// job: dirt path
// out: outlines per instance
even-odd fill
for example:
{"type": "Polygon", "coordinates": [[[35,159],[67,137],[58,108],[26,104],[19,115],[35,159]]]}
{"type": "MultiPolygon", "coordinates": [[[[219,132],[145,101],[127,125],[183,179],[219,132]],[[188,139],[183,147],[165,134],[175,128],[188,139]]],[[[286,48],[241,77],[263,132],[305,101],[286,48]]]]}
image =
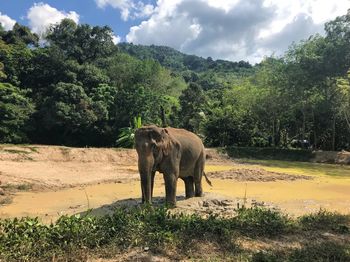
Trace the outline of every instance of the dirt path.
{"type": "MultiPolygon", "coordinates": [[[[135,150],[125,150],[36,146],[25,146],[19,147],[2,145],[0,149],[0,178],[5,194],[2,199],[12,197],[12,204],[5,200],[0,206],[0,217],[31,216],[37,216],[48,222],[64,214],[73,214],[83,212],[90,208],[95,208],[94,213],[103,213],[108,212],[118,205],[136,205],[140,203],[140,189],[135,150]],[[26,191],[19,191],[21,187],[26,191]],[[30,184],[30,187],[22,186],[30,184]]],[[[342,178],[307,176],[300,174],[290,174],[282,172],[272,172],[256,166],[240,164],[233,161],[213,150],[208,150],[209,157],[206,167],[206,171],[213,183],[213,187],[209,187],[204,181],[205,197],[185,200],[183,181],[178,182],[178,208],[174,211],[207,213],[212,211],[222,215],[231,215],[238,205],[263,205],[279,209],[293,215],[300,215],[316,211],[322,208],[343,213],[350,213],[350,179],[342,178]]],[[[164,195],[164,186],[162,176],[158,173],[155,185],[155,203],[162,203],[164,195]]]]}

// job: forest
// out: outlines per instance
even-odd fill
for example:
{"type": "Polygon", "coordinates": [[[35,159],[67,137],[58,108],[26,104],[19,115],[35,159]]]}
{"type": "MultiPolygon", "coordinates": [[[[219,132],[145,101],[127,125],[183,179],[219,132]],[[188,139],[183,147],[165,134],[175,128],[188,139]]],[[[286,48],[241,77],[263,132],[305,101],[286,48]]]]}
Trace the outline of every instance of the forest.
{"type": "Polygon", "coordinates": [[[253,65],[245,61],[233,62],[184,54],[169,47],[134,45],[130,43],[113,44],[113,31],[108,27],[94,26],[86,24],[78,24],[66,18],[59,24],[53,25],[43,37],[33,34],[27,26],[16,24],[9,32],[0,27],[0,143],[32,143],[77,146],[115,146],[122,130],[135,128],[134,119],[139,118],[143,123],[186,128],[200,135],[207,146],[222,146],[289,147],[293,140],[308,140],[313,149],[332,150],[350,150],[350,12],[324,24],[325,35],[313,35],[302,41],[292,44],[283,56],[267,56],[260,63],[253,65]]]}

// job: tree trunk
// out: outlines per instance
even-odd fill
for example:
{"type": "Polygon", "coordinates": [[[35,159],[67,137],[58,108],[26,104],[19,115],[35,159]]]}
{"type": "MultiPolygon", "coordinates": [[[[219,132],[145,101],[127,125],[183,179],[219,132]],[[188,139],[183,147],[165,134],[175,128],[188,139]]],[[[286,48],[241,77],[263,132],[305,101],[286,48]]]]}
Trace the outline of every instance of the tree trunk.
{"type": "Polygon", "coordinates": [[[335,135],[336,131],[335,130],[336,118],[337,117],[333,116],[332,127],[332,150],[335,151],[335,135]]]}
{"type": "Polygon", "coordinates": [[[167,126],[166,122],[165,111],[163,106],[160,107],[161,113],[162,127],[166,127],[167,126]]]}
{"type": "Polygon", "coordinates": [[[275,119],[273,119],[272,123],[273,121],[272,126],[272,143],[275,147],[275,119]]]}
{"type": "Polygon", "coordinates": [[[313,136],[314,136],[313,141],[314,139],[313,144],[313,148],[316,149],[317,147],[317,134],[315,117],[314,110],[312,110],[313,126],[314,131],[312,132],[314,133],[313,136]]]}
{"type": "Polygon", "coordinates": [[[305,136],[306,122],[306,117],[305,108],[303,107],[302,113],[303,117],[302,124],[302,140],[305,140],[305,136]]]}
{"type": "Polygon", "coordinates": [[[349,129],[350,132],[350,120],[348,115],[346,111],[344,109],[344,114],[347,125],[349,129]]]}

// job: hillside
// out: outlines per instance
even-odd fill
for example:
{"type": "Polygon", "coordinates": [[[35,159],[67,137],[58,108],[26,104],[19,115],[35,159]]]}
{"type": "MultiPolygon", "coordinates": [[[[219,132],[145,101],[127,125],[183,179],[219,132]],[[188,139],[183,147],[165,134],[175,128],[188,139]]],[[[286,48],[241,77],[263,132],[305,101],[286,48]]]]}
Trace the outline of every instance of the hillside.
{"type": "Polygon", "coordinates": [[[243,70],[251,69],[252,65],[248,62],[245,61],[233,62],[225,60],[214,60],[210,57],[204,58],[194,55],[185,54],[170,47],[166,46],[162,46],[152,45],[148,46],[144,45],[136,45],[124,42],[117,45],[122,51],[126,52],[130,55],[142,60],[147,59],[152,59],[159,62],[163,66],[175,71],[182,71],[189,70],[197,72],[204,72],[209,70],[213,70],[215,72],[237,72],[243,70]]]}

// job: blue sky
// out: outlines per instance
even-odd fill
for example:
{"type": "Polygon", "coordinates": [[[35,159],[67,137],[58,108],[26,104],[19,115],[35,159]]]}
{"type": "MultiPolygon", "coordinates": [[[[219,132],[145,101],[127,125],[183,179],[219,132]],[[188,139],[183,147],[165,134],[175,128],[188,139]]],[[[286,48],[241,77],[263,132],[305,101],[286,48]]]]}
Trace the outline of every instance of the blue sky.
{"type": "MultiPolygon", "coordinates": [[[[21,24],[28,25],[28,19],[26,19],[28,10],[36,3],[44,3],[64,12],[74,11],[79,14],[79,22],[94,25],[98,25],[102,26],[106,25],[110,26],[117,35],[125,37],[128,33],[131,26],[140,24],[141,19],[130,19],[126,21],[122,20],[120,14],[120,10],[108,7],[99,8],[94,0],[49,0],[45,1],[23,0],[0,0],[0,12],[7,15],[21,24]]],[[[146,1],[151,3],[156,1],[146,1]]]]}
{"type": "Polygon", "coordinates": [[[194,54],[204,57],[210,56],[215,59],[225,59],[233,61],[245,60],[253,63],[261,61],[264,56],[275,55],[282,55],[293,42],[297,42],[317,33],[324,34],[324,23],[331,20],[340,15],[344,15],[350,7],[350,0],[339,0],[335,1],[323,0],[193,0],[44,0],[40,1],[28,0],[0,0],[0,22],[7,30],[11,29],[15,22],[29,26],[33,32],[39,33],[43,38],[46,28],[52,23],[58,23],[61,19],[68,17],[79,23],[87,23],[91,25],[108,25],[113,29],[116,43],[122,41],[132,42],[136,44],[154,45],[166,45],[188,54],[194,54]]]}

